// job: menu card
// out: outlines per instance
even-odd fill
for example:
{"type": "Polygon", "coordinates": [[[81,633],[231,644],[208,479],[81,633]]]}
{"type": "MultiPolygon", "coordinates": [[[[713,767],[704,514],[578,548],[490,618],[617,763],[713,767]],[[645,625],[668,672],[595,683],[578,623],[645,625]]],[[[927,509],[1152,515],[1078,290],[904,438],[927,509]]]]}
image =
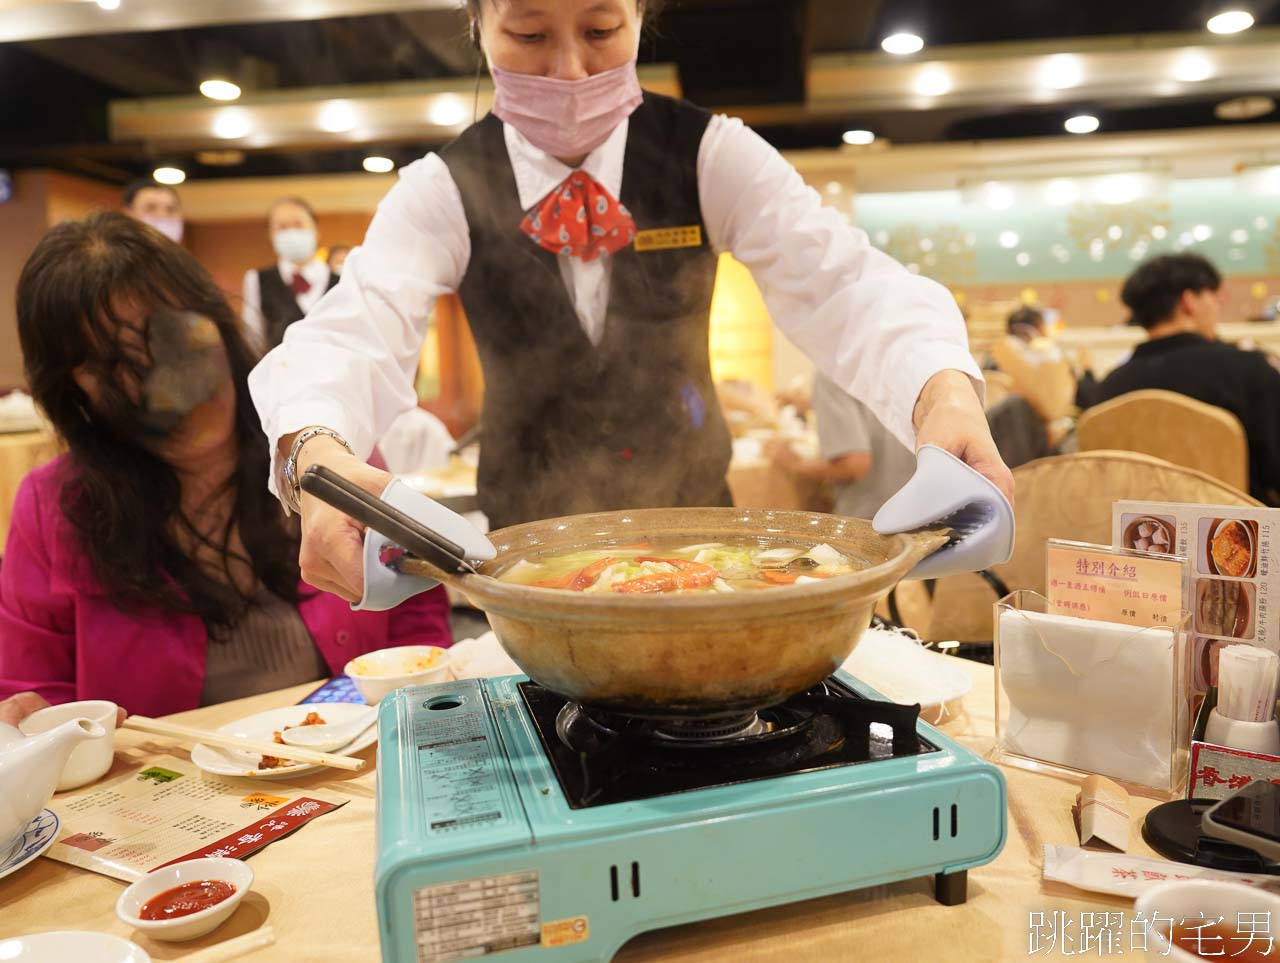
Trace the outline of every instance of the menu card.
{"type": "Polygon", "coordinates": [[[1260,645],[1280,653],[1280,625],[1272,608],[1280,594],[1280,573],[1273,568],[1272,555],[1274,540],[1280,532],[1280,509],[1150,502],[1120,501],[1113,505],[1113,544],[1124,549],[1175,553],[1190,559],[1191,579],[1187,608],[1192,612],[1192,681],[1195,691],[1204,692],[1217,682],[1217,660],[1220,647],[1242,641],[1260,645]]]}
{"type": "Polygon", "coordinates": [[[244,857],[322,815],[343,806],[348,800],[340,794],[318,788],[305,790],[282,783],[210,775],[183,758],[161,755],[113,779],[55,799],[55,808],[62,822],[58,839],[45,855],[67,863],[130,882],[159,867],[199,857],[244,857]]]}
{"type": "Polygon", "coordinates": [[[1178,626],[1184,607],[1185,559],[1167,556],[1157,557],[1095,545],[1051,539],[1047,543],[1046,594],[1050,613],[1143,628],[1156,625],[1178,626]]]}

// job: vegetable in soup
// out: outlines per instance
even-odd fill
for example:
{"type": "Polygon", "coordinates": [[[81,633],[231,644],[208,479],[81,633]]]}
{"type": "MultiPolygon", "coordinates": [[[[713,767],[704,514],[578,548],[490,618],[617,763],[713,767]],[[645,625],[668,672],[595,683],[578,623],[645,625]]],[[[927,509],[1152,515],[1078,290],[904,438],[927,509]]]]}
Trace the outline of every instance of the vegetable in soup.
{"type": "Polygon", "coordinates": [[[691,543],[686,541],[660,540],[638,544],[585,548],[524,558],[497,575],[500,580],[519,584],[596,594],[703,593],[728,593],[794,584],[809,584],[866,567],[859,561],[844,555],[826,544],[808,545],[762,539],[747,541],[691,543]]]}

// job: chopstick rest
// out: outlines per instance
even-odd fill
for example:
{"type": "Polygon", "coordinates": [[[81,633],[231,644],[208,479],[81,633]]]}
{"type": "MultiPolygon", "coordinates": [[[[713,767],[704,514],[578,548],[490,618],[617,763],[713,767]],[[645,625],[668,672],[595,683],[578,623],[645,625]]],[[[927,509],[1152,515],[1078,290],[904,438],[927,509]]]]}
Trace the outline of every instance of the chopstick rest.
{"type": "Polygon", "coordinates": [[[144,717],[131,715],[124,721],[124,727],[185,742],[194,742],[274,756],[295,762],[326,766],[351,771],[361,771],[367,763],[363,759],[320,752],[276,743],[266,740],[234,736],[144,717]]]}

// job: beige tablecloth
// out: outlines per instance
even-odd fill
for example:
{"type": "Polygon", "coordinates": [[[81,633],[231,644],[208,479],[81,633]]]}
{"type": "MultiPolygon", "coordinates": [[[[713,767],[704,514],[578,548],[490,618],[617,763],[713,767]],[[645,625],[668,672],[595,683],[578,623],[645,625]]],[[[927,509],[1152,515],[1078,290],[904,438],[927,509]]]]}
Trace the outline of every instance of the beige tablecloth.
{"type": "MultiPolygon", "coordinates": [[[[994,863],[969,872],[969,902],[957,907],[943,907],[934,901],[931,880],[914,880],[644,934],[623,947],[617,961],[689,961],[727,963],[864,960],[993,962],[1028,958],[1029,913],[1062,911],[1078,922],[1082,912],[1129,912],[1132,904],[1040,882],[1042,845],[1076,843],[1070,808],[1077,788],[1071,782],[1017,770],[1007,770],[1010,799],[1008,844],[994,863]]],[[[296,780],[303,786],[325,785],[350,794],[352,802],[251,857],[256,885],[229,922],[206,938],[187,944],[161,944],[134,933],[114,917],[114,905],[123,883],[43,858],[0,882],[0,938],[63,928],[101,930],[134,939],[158,960],[180,960],[197,950],[270,922],[278,943],[245,958],[253,963],[347,963],[379,960],[376,914],[372,891],[374,860],[374,773],[327,774],[296,780]]],[[[990,667],[960,660],[975,682],[965,711],[942,728],[979,753],[992,746],[993,679],[990,667]]],[[[306,686],[175,716],[191,725],[216,726],[250,712],[297,702],[311,687],[306,686]]],[[[161,748],[153,738],[125,730],[116,744],[120,757],[136,759],[161,748]]],[[[1149,855],[1134,818],[1130,852],[1149,855]]],[[[1134,799],[1135,816],[1144,815],[1151,803],[1134,799]]]]}
{"type": "Polygon", "coordinates": [[[10,522],[14,502],[20,482],[28,472],[50,460],[57,454],[57,444],[54,436],[45,430],[13,433],[0,433],[0,553],[2,553],[10,522]]]}

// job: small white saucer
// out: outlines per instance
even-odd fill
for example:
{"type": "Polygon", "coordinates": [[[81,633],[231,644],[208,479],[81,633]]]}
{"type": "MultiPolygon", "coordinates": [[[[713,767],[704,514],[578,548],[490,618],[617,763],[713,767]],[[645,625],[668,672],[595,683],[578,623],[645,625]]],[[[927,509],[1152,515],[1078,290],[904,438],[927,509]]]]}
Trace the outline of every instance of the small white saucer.
{"type": "Polygon", "coordinates": [[[152,963],[149,954],[130,941],[104,933],[85,931],[56,931],[0,940],[0,959],[17,963],[68,963],[72,961],[92,961],[96,963],[152,963]]]}
{"type": "Polygon", "coordinates": [[[46,851],[56,839],[60,825],[60,819],[52,810],[44,809],[27,826],[23,833],[19,838],[8,843],[0,843],[0,878],[8,876],[34,860],[46,851]]]}

